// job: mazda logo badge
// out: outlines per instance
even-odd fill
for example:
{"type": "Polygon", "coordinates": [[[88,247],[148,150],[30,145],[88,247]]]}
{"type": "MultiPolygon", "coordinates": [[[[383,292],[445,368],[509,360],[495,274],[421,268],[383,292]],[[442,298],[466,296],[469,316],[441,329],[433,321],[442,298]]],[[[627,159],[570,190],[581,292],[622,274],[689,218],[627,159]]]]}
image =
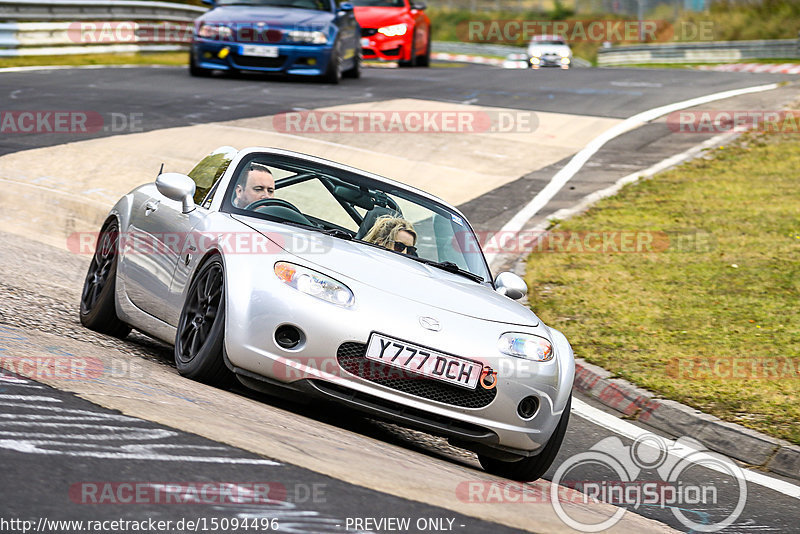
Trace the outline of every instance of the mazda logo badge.
{"type": "Polygon", "coordinates": [[[433,331],[440,331],[441,327],[440,323],[435,319],[431,317],[420,317],[419,320],[421,326],[426,329],[433,331]]]}

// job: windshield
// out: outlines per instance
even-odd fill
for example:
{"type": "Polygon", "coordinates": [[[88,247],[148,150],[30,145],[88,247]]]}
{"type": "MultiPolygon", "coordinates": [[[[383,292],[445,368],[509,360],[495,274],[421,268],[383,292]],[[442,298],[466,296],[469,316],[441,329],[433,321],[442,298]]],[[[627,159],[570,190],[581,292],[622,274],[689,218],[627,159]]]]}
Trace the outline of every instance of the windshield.
{"type": "Polygon", "coordinates": [[[387,7],[405,7],[405,0],[352,0],[351,3],[356,6],[364,6],[387,7]]]}
{"type": "Polygon", "coordinates": [[[532,40],[530,45],[565,45],[564,41],[558,40],[532,40]]]}
{"type": "Polygon", "coordinates": [[[217,3],[218,6],[234,5],[245,6],[262,6],[285,7],[317,10],[326,11],[330,11],[330,0],[219,0],[217,3]]]}
{"type": "Polygon", "coordinates": [[[223,202],[223,210],[322,231],[353,242],[357,246],[370,246],[383,249],[388,253],[410,256],[408,261],[448,262],[485,280],[491,279],[475,235],[465,220],[450,208],[413,192],[351,172],[286,156],[254,154],[240,161],[223,202]]]}

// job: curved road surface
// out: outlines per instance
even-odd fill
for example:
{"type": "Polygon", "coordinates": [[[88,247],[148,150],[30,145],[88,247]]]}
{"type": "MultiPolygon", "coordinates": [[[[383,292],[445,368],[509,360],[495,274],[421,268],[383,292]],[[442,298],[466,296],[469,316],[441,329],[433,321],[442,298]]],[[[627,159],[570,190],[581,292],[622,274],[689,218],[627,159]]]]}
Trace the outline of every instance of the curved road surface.
{"type": "MultiPolygon", "coordinates": [[[[0,73],[3,115],[34,111],[84,111],[102,119],[102,126],[89,133],[3,133],[0,137],[0,229],[0,357],[7,370],[0,378],[0,460],[3,464],[1,531],[23,530],[2,520],[27,520],[44,532],[78,531],[89,524],[54,524],[49,520],[172,520],[165,529],[231,531],[232,519],[265,530],[275,518],[282,532],[539,532],[572,531],[550,504],[550,480],[558,468],[604,440],[617,440],[620,448],[633,442],[592,416],[592,405],[573,415],[562,451],[545,480],[522,487],[483,473],[473,454],[450,446],[441,439],[325,406],[304,406],[237,388],[226,393],[181,378],[173,368],[170,348],[135,332],[122,342],[84,330],[77,321],[76,304],[89,256],[66,250],[69,235],[94,229],[117,196],[154,177],[160,161],[180,171],[219,144],[274,144],[347,161],[422,186],[461,206],[479,230],[497,231],[588,141],[626,117],[651,108],[725,90],[796,79],[790,76],[668,70],[584,69],[534,72],[453,65],[425,70],[368,69],[363,79],[334,87],[281,80],[211,78],[193,79],[177,68],[58,69],[0,73]],[[503,110],[534,118],[535,127],[502,133],[413,134],[275,131],[272,115],[317,108],[383,111],[503,110]],[[91,380],[65,380],[42,367],[19,366],[24,357],[31,361],[78,361],[94,370],[91,380]]],[[[664,532],[717,523],[736,510],[738,517],[724,532],[798,532],[797,509],[800,488],[782,479],[744,485],[744,500],[735,479],[701,465],[692,465],[680,479],[684,485],[713,490],[717,504],[682,502],[671,507],[632,504],[615,531],[664,532]]],[[[674,134],[662,118],[620,137],[600,151],[538,217],[575,203],[587,194],[713,136],[716,132],[674,134]]],[[[585,465],[562,478],[566,520],[598,524],[615,513],[616,507],[583,501],[567,488],[610,480],[609,467],[585,465]]],[[[777,109],[798,97],[794,84],[779,89],[706,105],[704,109],[777,109]]],[[[657,472],[645,468],[636,480],[659,481],[657,472]]]]}

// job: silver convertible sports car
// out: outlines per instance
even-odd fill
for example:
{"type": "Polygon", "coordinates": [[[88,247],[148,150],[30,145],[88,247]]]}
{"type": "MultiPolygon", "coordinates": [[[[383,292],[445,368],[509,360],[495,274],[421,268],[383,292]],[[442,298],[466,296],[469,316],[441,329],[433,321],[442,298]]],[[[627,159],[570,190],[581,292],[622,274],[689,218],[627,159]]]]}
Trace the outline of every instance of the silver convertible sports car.
{"type": "Polygon", "coordinates": [[[447,437],[451,443],[476,452],[486,471],[517,480],[534,480],[543,475],[553,461],[565,435],[569,417],[574,370],[573,352],[563,334],[544,325],[531,310],[515,301],[527,293],[524,281],[509,271],[492,277],[472,227],[458,210],[430,194],[395,181],[331,161],[279,149],[222,147],[205,158],[187,175],[167,173],[121,197],[102,226],[81,297],[80,319],[90,329],[121,337],[134,328],[174,345],[176,367],[183,376],[225,388],[237,381],[249,387],[315,402],[330,400],[379,418],[447,437]]]}

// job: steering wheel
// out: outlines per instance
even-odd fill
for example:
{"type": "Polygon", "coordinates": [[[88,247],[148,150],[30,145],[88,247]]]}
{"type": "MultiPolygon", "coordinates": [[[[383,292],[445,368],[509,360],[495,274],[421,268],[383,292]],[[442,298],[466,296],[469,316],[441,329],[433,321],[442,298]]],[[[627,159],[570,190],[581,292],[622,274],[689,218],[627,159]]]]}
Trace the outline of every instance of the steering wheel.
{"type": "Polygon", "coordinates": [[[248,210],[254,210],[261,207],[265,206],[272,205],[282,206],[290,209],[302,215],[302,212],[295,206],[286,200],[274,198],[266,198],[255,201],[247,206],[245,209],[248,210]]]}

